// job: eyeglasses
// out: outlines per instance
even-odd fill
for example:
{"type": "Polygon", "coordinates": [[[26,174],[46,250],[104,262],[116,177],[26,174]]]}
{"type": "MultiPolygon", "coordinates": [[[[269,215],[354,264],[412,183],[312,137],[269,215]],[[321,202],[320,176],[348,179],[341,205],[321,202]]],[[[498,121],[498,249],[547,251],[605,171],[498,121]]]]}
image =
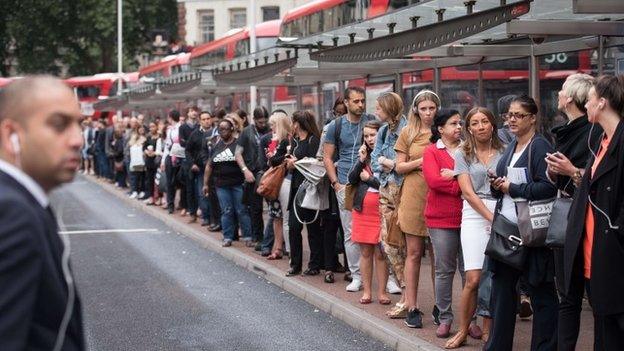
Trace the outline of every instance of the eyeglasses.
{"type": "MultiPolygon", "coordinates": [[[[520,120],[533,115],[532,113],[507,113],[506,115],[506,119],[512,119],[520,120]]],[[[503,115],[505,115],[504,113],[503,115]]]]}

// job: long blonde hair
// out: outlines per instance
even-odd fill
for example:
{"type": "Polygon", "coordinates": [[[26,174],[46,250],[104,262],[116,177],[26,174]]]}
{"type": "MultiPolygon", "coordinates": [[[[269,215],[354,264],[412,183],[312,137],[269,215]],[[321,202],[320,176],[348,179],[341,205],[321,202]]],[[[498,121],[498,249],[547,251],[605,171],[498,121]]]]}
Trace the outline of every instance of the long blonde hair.
{"type": "Polygon", "coordinates": [[[279,142],[283,140],[288,138],[288,137],[292,132],[292,122],[289,116],[282,112],[276,112],[271,115],[269,119],[269,123],[273,124],[275,126],[274,139],[279,142]]]}
{"type": "Polygon", "coordinates": [[[421,102],[425,101],[429,101],[433,102],[436,106],[436,110],[440,108],[441,104],[440,99],[436,93],[430,90],[422,90],[416,94],[411,105],[408,116],[408,122],[405,128],[409,140],[412,141],[419,136],[422,122],[421,118],[418,113],[418,106],[421,102]]]}

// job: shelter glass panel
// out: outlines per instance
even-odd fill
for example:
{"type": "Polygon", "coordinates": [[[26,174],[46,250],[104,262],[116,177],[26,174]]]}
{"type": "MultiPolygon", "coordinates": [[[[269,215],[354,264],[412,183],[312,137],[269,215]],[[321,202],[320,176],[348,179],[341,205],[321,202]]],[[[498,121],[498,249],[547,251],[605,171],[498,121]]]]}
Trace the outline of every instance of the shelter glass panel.
{"type": "Polygon", "coordinates": [[[404,110],[406,117],[408,113],[414,98],[418,92],[424,89],[432,89],[433,85],[433,69],[428,70],[411,72],[403,74],[403,92],[402,96],[404,104],[405,109],[404,110]]]}

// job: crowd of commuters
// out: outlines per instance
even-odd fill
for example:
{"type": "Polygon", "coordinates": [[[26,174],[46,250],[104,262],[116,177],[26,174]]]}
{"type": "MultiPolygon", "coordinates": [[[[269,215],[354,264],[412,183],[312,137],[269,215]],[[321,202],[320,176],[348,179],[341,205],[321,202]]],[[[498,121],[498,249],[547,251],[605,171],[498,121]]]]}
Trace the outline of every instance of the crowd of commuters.
{"type": "Polygon", "coordinates": [[[624,350],[624,304],[618,293],[624,290],[624,235],[620,226],[624,224],[624,122],[624,77],[603,76],[597,79],[585,74],[572,74],[559,91],[558,109],[569,121],[544,134],[536,101],[526,95],[501,97],[497,115],[484,107],[474,107],[464,114],[444,107],[439,95],[426,89],[416,94],[405,115],[402,98],[394,92],[383,93],[375,100],[375,115],[366,114],[365,91],[351,86],[334,105],[334,117],[320,129],[317,119],[311,111],[271,112],[260,106],[252,112],[250,124],[244,111],[211,113],[190,108],[184,117],[172,110],[167,121],[153,120],[146,125],[142,116],[92,123],[84,120],[84,172],[115,181],[120,188],[130,183],[129,196],[175,211],[175,199],[180,198],[179,208],[195,222],[200,214],[203,225],[223,233],[223,247],[240,239],[270,260],[291,259],[286,276],[324,274],[324,282],[333,283],[337,272],[345,272],[346,291],[363,291],[359,303],[391,305],[388,293],[402,294],[400,300],[385,313],[390,318],[404,318],[408,328],[423,328],[423,313],[418,299],[421,261],[426,252],[431,260],[435,305],[430,309],[438,338],[449,338],[445,348],[460,348],[469,338],[485,340],[484,350],[512,350],[516,318],[533,315],[532,350],[574,350],[579,332],[581,308],[585,289],[595,318],[595,348],[601,350],[624,350]],[[520,245],[525,256],[518,266],[486,254],[494,235],[493,226],[499,218],[519,232],[523,205],[557,197],[571,200],[564,248],[553,248],[542,245],[520,245]],[[317,183],[315,195],[324,197],[328,205],[316,210],[303,205],[301,197],[310,186],[309,176],[300,165],[312,158],[324,166],[326,181],[317,183]],[[264,200],[257,190],[265,174],[278,167],[286,169],[276,197],[264,200]],[[462,279],[457,331],[451,337],[453,282],[457,269],[462,279]],[[303,261],[303,231],[305,227],[310,255],[306,268],[303,261]],[[263,218],[264,208],[268,208],[268,222],[263,218]],[[484,316],[481,328],[477,322],[477,316],[484,316]]]}

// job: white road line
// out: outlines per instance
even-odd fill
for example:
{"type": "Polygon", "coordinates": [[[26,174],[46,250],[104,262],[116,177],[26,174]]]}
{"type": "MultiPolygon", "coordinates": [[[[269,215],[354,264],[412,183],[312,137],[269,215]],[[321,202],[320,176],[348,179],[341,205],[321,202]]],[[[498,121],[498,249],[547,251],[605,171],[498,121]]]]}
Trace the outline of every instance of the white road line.
{"type": "Polygon", "coordinates": [[[138,233],[157,232],[160,230],[155,229],[113,229],[91,230],[86,230],[64,231],[60,231],[59,234],[73,235],[76,234],[96,234],[119,233],[138,233]]]}

